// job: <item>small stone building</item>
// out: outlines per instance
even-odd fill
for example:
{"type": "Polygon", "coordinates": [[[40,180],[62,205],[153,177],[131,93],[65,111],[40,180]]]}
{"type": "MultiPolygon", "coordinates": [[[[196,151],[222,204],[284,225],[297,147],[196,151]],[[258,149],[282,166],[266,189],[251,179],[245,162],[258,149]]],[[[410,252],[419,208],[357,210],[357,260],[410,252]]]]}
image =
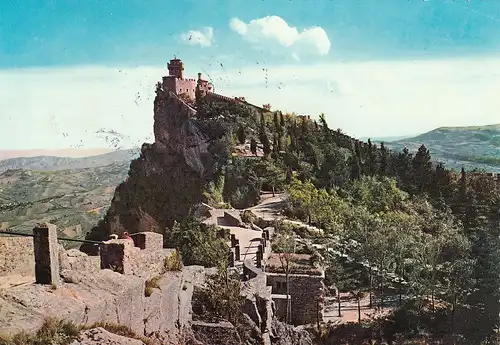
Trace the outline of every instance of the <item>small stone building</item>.
{"type": "Polygon", "coordinates": [[[303,254],[289,254],[271,253],[267,259],[265,268],[267,279],[267,285],[272,287],[272,293],[277,315],[280,319],[284,320],[286,316],[287,290],[290,297],[291,311],[291,324],[298,325],[323,322],[324,298],[324,270],[314,265],[311,255],[303,254]],[[289,272],[288,283],[286,277],[285,270],[286,264],[284,255],[289,256],[289,272]]]}

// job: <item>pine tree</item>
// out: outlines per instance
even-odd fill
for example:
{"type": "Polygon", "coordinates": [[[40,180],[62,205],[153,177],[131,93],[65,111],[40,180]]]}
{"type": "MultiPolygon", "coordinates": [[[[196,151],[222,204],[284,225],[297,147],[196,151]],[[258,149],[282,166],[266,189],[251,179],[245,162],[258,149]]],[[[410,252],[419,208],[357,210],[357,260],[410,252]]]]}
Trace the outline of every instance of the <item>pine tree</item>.
{"type": "Polygon", "coordinates": [[[351,179],[356,180],[360,179],[361,175],[361,168],[360,166],[358,157],[356,155],[352,155],[350,156],[351,174],[351,179]]]}
{"type": "Polygon", "coordinates": [[[278,113],[276,112],[274,112],[273,117],[274,133],[279,134],[280,132],[280,123],[278,119],[278,113]]]}
{"type": "Polygon", "coordinates": [[[273,133],[273,138],[272,151],[275,156],[279,153],[280,150],[278,140],[278,135],[275,133],[273,133]]]}
{"type": "Polygon", "coordinates": [[[280,127],[284,128],[285,126],[285,121],[283,113],[280,110],[280,127]]]}
{"type": "Polygon", "coordinates": [[[398,154],[398,160],[397,158],[398,165],[397,174],[400,178],[402,183],[407,187],[411,184],[412,170],[412,160],[413,158],[407,147],[403,147],[405,148],[398,154]]]}
{"type": "Polygon", "coordinates": [[[364,170],[367,175],[372,176],[377,172],[376,168],[375,151],[374,147],[371,141],[371,139],[368,139],[367,152],[365,161],[364,170]]]}
{"type": "Polygon", "coordinates": [[[332,136],[331,131],[326,121],[325,115],[326,114],[322,113],[320,115],[320,123],[322,128],[323,134],[323,139],[325,143],[329,143],[332,142],[332,136]]]}

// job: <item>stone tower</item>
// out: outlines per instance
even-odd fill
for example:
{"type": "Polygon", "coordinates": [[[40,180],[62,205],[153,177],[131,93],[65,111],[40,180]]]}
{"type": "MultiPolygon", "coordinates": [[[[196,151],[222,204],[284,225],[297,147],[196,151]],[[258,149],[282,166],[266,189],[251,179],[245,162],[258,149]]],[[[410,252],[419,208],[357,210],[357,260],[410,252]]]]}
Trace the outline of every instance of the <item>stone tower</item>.
{"type": "Polygon", "coordinates": [[[172,76],[181,79],[185,79],[183,78],[184,68],[184,63],[179,59],[175,58],[170,60],[170,61],[167,65],[169,73],[169,76],[172,76]]]}

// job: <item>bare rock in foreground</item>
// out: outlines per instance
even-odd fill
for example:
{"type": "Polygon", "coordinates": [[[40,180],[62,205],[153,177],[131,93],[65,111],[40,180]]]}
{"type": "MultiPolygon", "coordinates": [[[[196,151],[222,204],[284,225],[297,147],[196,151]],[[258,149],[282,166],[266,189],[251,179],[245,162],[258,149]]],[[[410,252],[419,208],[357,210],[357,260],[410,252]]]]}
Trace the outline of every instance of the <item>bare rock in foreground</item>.
{"type": "Polygon", "coordinates": [[[135,339],[128,338],[111,333],[100,327],[83,331],[80,335],[80,340],[73,341],[70,345],[145,345],[145,343],[139,340],[135,339]]]}

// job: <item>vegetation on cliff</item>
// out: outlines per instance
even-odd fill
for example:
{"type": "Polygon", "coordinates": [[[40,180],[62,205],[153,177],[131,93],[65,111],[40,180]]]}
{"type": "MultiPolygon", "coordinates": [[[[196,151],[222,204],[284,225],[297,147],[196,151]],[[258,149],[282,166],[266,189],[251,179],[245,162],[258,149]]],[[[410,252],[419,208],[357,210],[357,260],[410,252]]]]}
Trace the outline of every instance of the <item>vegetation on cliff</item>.
{"type": "Polygon", "coordinates": [[[177,248],[180,252],[184,265],[200,265],[206,267],[216,267],[222,263],[226,262],[229,254],[229,248],[226,243],[229,239],[229,235],[221,229],[215,226],[202,223],[192,217],[189,217],[181,223],[175,223],[171,231],[166,234],[166,242],[168,247],[177,248]]]}

